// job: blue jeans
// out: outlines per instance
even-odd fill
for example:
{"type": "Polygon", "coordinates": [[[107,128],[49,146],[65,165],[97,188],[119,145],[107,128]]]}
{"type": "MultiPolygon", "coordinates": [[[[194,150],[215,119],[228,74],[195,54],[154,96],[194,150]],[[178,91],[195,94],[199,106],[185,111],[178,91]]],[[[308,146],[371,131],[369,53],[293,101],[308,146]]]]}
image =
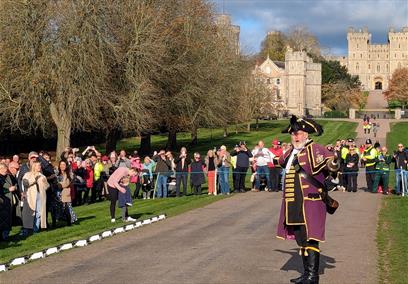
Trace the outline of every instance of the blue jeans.
{"type": "Polygon", "coordinates": [[[260,181],[261,175],[265,175],[267,184],[265,185],[269,186],[270,184],[270,176],[269,169],[266,165],[264,166],[257,166],[256,170],[255,183],[255,188],[258,189],[260,188],[260,181]]]}
{"type": "Polygon", "coordinates": [[[36,206],[34,219],[33,232],[37,232],[40,230],[41,222],[41,202],[42,204],[41,200],[40,193],[37,193],[36,198],[36,206]]]}
{"type": "Polygon", "coordinates": [[[157,180],[157,197],[160,198],[166,198],[167,196],[167,181],[168,177],[163,175],[159,174],[157,180]]]}
{"type": "Polygon", "coordinates": [[[401,192],[402,181],[401,178],[401,172],[402,170],[404,180],[403,181],[404,188],[402,188],[402,189],[406,194],[408,185],[407,183],[408,181],[408,171],[403,170],[399,169],[396,169],[395,172],[395,180],[396,178],[395,187],[395,192],[398,194],[402,193],[401,192]]]}
{"type": "Polygon", "coordinates": [[[221,166],[219,169],[219,179],[221,191],[222,194],[226,194],[230,192],[229,183],[229,167],[227,167],[221,166]]]}

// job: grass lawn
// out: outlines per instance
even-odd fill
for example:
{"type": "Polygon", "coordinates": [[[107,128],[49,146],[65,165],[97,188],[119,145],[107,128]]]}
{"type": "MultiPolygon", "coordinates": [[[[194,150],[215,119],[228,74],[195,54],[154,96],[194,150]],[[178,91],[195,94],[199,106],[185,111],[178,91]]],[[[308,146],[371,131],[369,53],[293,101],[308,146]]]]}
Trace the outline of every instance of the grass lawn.
{"type": "MultiPolygon", "coordinates": [[[[178,133],[177,137],[178,147],[186,146],[189,152],[198,152],[203,155],[209,150],[222,145],[226,145],[229,150],[240,141],[245,141],[251,150],[260,139],[264,140],[266,146],[270,147],[273,139],[277,138],[282,141],[290,142],[290,136],[287,134],[282,134],[281,130],[287,126],[288,120],[278,120],[276,121],[260,121],[258,131],[252,130],[250,133],[245,131],[247,125],[238,125],[238,133],[235,133],[236,129],[234,126],[228,128],[229,133],[228,137],[223,137],[223,129],[199,129],[198,134],[198,145],[188,146],[191,138],[189,133],[178,133]]],[[[342,121],[318,120],[325,130],[323,136],[316,136],[312,135],[313,141],[323,144],[334,143],[339,138],[355,138],[356,134],[355,131],[357,123],[342,121]]],[[[124,149],[129,152],[133,152],[134,150],[139,148],[140,142],[140,138],[135,137],[124,139],[118,143],[117,148],[124,149]]],[[[152,137],[152,148],[157,150],[166,146],[167,135],[162,135],[156,135],[152,137]]],[[[252,129],[255,129],[255,124],[252,124],[252,129]]]]}
{"type": "MultiPolygon", "coordinates": [[[[87,237],[112,227],[110,222],[108,201],[95,204],[75,207],[74,210],[79,219],[78,223],[70,227],[63,227],[39,233],[22,240],[18,236],[20,228],[13,228],[10,243],[0,243],[0,263],[6,262],[12,258],[36,252],[48,247],[87,237]]],[[[240,141],[245,140],[250,149],[262,138],[268,147],[274,138],[289,142],[289,135],[279,133],[289,122],[285,121],[260,121],[259,131],[241,132],[235,133],[235,127],[231,127],[229,137],[223,138],[223,129],[200,129],[198,133],[198,145],[189,148],[190,134],[186,133],[178,133],[179,147],[186,146],[190,153],[197,151],[205,155],[207,150],[223,144],[227,146],[229,150],[240,141]]],[[[192,209],[204,206],[222,198],[220,195],[216,197],[203,195],[178,198],[159,199],[142,201],[137,199],[129,212],[132,217],[141,219],[162,213],[172,216],[185,212],[192,209]]],[[[355,130],[357,123],[337,121],[320,120],[325,132],[321,137],[313,137],[316,142],[324,144],[333,143],[339,138],[355,137],[355,130]]],[[[118,149],[125,149],[130,152],[138,148],[141,141],[137,138],[127,138],[119,142],[118,149]]],[[[152,149],[160,149],[166,145],[167,135],[154,135],[152,139],[152,149]]],[[[247,187],[250,187],[249,177],[247,179],[247,187]]],[[[206,184],[203,188],[205,194],[206,184]]],[[[121,214],[118,209],[117,216],[121,214]]]]}
{"type": "MultiPolygon", "coordinates": [[[[405,147],[408,147],[408,122],[395,122],[390,124],[390,132],[388,132],[386,139],[386,144],[388,148],[389,153],[392,153],[397,150],[397,147],[398,143],[403,143],[405,147]]],[[[392,188],[396,187],[395,186],[395,172],[391,171],[390,175],[390,179],[389,186],[392,188]]]]}
{"type": "Polygon", "coordinates": [[[408,262],[408,244],[407,240],[408,234],[408,198],[404,197],[390,196],[382,200],[382,208],[379,215],[379,222],[377,232],[377,244],[379,252],[379,261],[378,265],[379,271],[379,283],[407,283],[408,275],[408,271],[405,266],[408,262]]]}

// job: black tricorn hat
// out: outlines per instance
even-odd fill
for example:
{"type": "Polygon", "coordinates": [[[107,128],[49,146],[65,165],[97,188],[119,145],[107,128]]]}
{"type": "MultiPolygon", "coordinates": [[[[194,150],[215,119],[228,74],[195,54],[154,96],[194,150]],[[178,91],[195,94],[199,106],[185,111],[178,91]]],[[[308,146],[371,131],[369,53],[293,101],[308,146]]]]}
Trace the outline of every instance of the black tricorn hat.
{"type": "Polygon", "coordinates": [[[282,133],[290,133],[301,130],[310,134],[315,132],[318,136],[322,134],[323,132],[323,127],[311,119],[301,118],[296,117],[298,116],[292,115],[289,126],[282,130],[282,133]]]}

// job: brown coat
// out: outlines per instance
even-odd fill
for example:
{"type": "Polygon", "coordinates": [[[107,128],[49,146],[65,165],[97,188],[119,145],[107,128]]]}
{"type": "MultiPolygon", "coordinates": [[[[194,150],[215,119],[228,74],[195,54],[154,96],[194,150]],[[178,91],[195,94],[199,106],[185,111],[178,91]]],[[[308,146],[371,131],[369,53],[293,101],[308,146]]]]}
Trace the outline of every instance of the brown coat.
{"type": "Polygon", "coordinates": [[[72,179],[67,178],[66,174],[64,173],[62,176],[62,181],[59,182],[61,189],[62,189],[61,194],[61,201],[64,203],[68,203],[72,202],[71,193],[71,183],[72,179]]]}

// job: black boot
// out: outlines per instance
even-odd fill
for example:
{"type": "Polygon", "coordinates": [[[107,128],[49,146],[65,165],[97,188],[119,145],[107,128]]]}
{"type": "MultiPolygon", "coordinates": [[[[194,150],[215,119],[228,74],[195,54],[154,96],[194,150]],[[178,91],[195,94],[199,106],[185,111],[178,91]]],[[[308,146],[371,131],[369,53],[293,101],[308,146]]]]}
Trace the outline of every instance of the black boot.
{"type": "Polygon", "coordinates": [[[305,250],[301,249],[302,259],[304,271],[302,275],[301,276],[297,278],[291,279],[290,280],[291,283],[302,283],[305,278],[306,278],[308,274],[307,268],[307,258],[308,257],[304,256],[304,251],[305,250]]]}
{"type": "Polygon", "coordinates": [[[314,250],[308,249],[307,248],[307,252],[308,254],[306,263],[308,273],[302,283],[307,284],[318,284],[319,282],[319,265],[320,253],[314,250]]]}

